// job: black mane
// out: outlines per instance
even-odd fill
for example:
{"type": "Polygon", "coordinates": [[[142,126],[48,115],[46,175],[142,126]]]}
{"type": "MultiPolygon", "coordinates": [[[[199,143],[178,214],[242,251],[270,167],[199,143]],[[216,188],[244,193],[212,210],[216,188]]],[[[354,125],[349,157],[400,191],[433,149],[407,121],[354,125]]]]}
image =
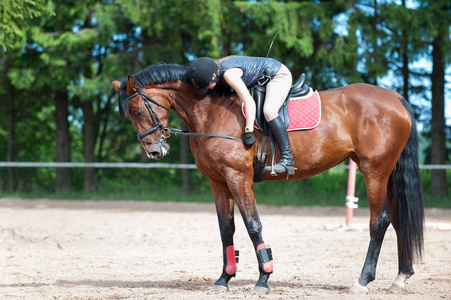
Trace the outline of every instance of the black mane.
{"type": "Polygon", "coordinates": [[[167,81],[188,81],[188,77],[187,72],[190,67],[173,64],[169,64],[159,63],[147,67],[133,76],[139,88],[155,83],[159,83],[167,81]]]}
{"type": "MultiPolygon", "coordinates": [[[[136,83],[139,88],[155,83],[159,83],[167,81],[183,81],[188,82],[188,77],[187,72],[189,67],[173,64],[158,63],[147,67],[136,74],[132,75],[136,83]]],[[[119,93],[119,107],[121,116],[125,116],[127,114],[129,107],[129,103],[125,94],[127,85],[127,79],[121,81],[121,87],[119,93]]]]}
{"type": "MultiPolygon", "coordinates": [[[[188,71],[189,67],[175,64],[158,63],[147,67],[136,74],[132,75],[135,80],[138,87],[140,88],[155,83],[161,83],[167,81],[180,81],[189,82],[188,71]]],[[[119,93],[119,108],[121,116],[126,116],[129,109],[129,103],[126,95],[127,79],[121,81],[121,85],[119,93]]],[[[218,85],[215,89],[209,90],[208,94],[211,96],[233,95],[235,93],[228,88],[218,85]]]]}

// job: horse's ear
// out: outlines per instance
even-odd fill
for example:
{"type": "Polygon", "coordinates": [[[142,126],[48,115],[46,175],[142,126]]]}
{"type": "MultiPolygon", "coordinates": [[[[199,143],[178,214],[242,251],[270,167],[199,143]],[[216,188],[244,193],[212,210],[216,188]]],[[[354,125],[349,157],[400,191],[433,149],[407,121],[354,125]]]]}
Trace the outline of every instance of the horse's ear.
{"type": "Polygon", "coordinates": [[[133,76],[129,75],[128,78],[127,84],[127,88],[128,94],[131,94],[136,92],[137,90],[137,85],[135,80],[133,76]]]}
{"type": "Polygon", "coordinates": [[[114,89],[118,92],[120,91],[121,82],[116,80],[112,80],[114,81],[111,81],[111,85],[112,84],[114,89]]]}

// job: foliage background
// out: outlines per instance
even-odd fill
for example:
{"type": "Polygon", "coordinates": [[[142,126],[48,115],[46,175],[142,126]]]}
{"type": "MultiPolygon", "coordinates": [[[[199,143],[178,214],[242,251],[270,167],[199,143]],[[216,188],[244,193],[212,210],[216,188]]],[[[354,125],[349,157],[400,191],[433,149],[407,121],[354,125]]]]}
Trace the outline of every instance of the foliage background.
{"type": "MultiPolygon", "coordinates": [[[[266,56],[271,39],[278,33],[270,56],[284,62],[297,78],[303,71],[314,89],[322,90],[357,82],[367,82],[396,90],[414,105],[421,133],[421,161],[427,164],[450,164],[451,129],[445,116],[446,100],[450,95],[449,87],[451,4],[447,1],[314,1],[148,0],[59,1],[45,0],[7,0],[0,3],[0,119],[0,156],[4,161],[146,162],[130,122],[120,120],[115,92],[109,82],[137,72],[146,66],[160,61],[188,65],[195,57],[208,56],[216,59],[230,54],[266,56]]],[[[104,198],[169,200],[211,201],[207,180],[197,170],[74,169],[26,168],[0,168],[0,195],[18,195],[32,197],[104,198]]],[[[284,184],[264,183],[255,186],[259,202],[281,204],[322,204],[342,205],[344,200],[336,195],[345,195],[346,171],[332,170],[308,180],[284,184]]],[[[444,170],[422,171],[427,205],[450,207],[450,177],[444,170]]],[[[185,138],[170,138],[172,153],[164,159],[165,163],[194,163],[185,138]]],[[[357,189],[358,197],[365,198],[364,182],[360,177],[357,189]]],[[[173,127],[184,127],[174,113],[170,121],[173,127]]]]}

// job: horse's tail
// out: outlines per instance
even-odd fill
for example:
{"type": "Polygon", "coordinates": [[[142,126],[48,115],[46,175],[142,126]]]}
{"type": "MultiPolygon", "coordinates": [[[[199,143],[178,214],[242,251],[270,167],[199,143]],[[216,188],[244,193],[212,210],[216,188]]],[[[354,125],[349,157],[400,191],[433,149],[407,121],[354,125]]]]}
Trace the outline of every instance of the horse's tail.
{"type": "Polygon", "coordinates": [[[394,172],[393,199],[391,206],[392,210],[392,223],[398,235],[398,251],[400,251],[401,257],[407,262],[413,262],[415,258],[421,259],[423,250],[423,245],[424,239],[423,235],[424,213],[423,193],[418,162],[418,136],[413,111],[410,105],[405,99],[401,98],[401,101],[410,114],[412,122],[410,134],[407,142],[396,164],[394,172]]]}

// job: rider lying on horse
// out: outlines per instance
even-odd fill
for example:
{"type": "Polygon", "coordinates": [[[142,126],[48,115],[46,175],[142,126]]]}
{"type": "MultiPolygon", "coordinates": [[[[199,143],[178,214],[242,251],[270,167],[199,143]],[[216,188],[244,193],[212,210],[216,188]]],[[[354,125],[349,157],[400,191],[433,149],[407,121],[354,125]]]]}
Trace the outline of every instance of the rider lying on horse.
{"type": "Polygon", "coordinates": [[[270,58],[235,56],[230,56],[216,62],[209,58],[203,57],[193,61],[188,72],[195,92],[199,94],[203,94],[207,93],[209,89],[215,88],[217,84],[231,87],[245,104],[246,124],[243,140],[244,144],[249,146],[254,144],[255,140],[253,132],[253,128],[256,111],[256,106],[252,97],[249,92],[249,88],[257,84],[258,80],[263,77],[269,77],[270,79],[266,86],[266,94],[264,107],[263,109],[265,118],[268,123],[281,152],[281,159],[274,167],[275,173],[286,173],[293,176],[295,172],[294,163],[287,131],[282,121],[278,115],[279,110],[286,98],[292,85],[292,78],[291,73],[287,67],[281,63],[275,60],[270,58]]]}

